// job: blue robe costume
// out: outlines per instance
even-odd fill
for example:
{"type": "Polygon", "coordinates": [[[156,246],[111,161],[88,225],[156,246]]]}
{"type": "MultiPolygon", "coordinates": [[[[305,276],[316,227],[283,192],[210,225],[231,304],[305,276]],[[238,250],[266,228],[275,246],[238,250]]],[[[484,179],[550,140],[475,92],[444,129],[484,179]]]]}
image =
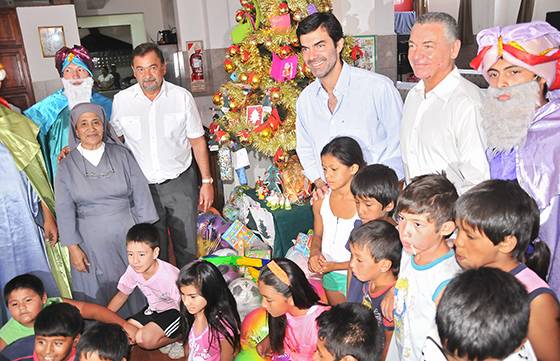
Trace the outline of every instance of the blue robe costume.
{"type": "MultiPolygon", "coordinates": [[[[68,145],[68,135],[70,124],[70,111],[67,98],[64,94],[64,90],[60,89],[46,98],[37,103],[25,111],[24,114],[35,122],[40,129],[38,137],[46,164],[51,184],[54,184],[54,178],[56,174],[57,162],[57,158],[62,148],[68,145]]],[[[92,92],[91,102],[99,105],[103,107],[108,120],[110,119],[112,108],[112,100],[96,92],[92,92]]]]}

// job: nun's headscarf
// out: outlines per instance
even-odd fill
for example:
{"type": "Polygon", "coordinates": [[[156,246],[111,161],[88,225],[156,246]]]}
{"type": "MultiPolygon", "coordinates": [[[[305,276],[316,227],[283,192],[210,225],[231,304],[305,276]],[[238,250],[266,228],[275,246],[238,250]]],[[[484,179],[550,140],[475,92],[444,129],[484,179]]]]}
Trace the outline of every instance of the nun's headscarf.
{"type": "Polygon", "coordinates": [[[76,125],[80,116],[85,113],[91,112],[97,114],[99,118],[103,123],[103,141],[106,143],[113,143],[120,144],[120,141],[112,128],[106,118],[105,112],[102,106],[92,103],[82,103],[75,106],[72,110],[70,114],[71,124],[69,134],[68,145],[72,148],[74,148],[81,142],[76,133],[76,125]]]}
{"type": "Polygon", "coordinates": [[[518,24],[502,27],[495,27],[483,30],[477,34],[478,54],[471,63],[472,67],[480,72],[488,80],[487,70],[501,58],[512,64],[526,69],[538,75],[546,80],[549,90],[560,89],[560,32],[549,24],[542,21],[534,21],[534,22],[518,24]]]}

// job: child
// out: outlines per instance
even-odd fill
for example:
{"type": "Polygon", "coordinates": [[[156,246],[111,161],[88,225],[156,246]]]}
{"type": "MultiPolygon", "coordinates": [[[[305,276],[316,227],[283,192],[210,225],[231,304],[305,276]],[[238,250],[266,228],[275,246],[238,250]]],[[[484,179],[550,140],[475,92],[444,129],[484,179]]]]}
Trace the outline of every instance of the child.
{"type": "Polygon", "coordinates": [[[77,346],[77,354],[80,361],[126,361],[128,358],[129,348],[127,336],[121,327],[109,324],[97,323],[88,328],[81,336],[77,346]]]}
{"type": "Polygon", "coordinates": [[[29,274],[24,274],[15,277],[7,283],[4,289],[4,298],[9,311],[12,317],[0,330],[0,351],[6,346],[20,339],[34,334],[33,327],[38,314],[45,307],[51,304],[63,302],[71,304],[79,309],[83,318],[96,320],[108,323],[114,323],[126,328],[128,335],[133,336],[136,332],[136,327],[130,325],[126,325],[126,321],[116,314],[104,307],[95,304],[57,297],[51,298],[47,298],[42,281],[36,276],[29,274]]]}
{"type": "Polygon", "coordinates": [[[44,308],[38,315],[35,322],[35,346],[33,356],[20,359],[21,360],[56,361],[75,361],[76,347],[84,326],[84,322],[79,310],[75,307],[67,303],[54,303],[44,308]]]}
{"type": "Polygon", "coordinates": [[[376,326],[376,322],[370,310],[366,307],[362,305],[354,303],[344,303],[333,307],[329,310],[324,312],[317,318],[318,334],[317,350],[314,355],[313,361],[382,361],[383,335],[381,329],[376,326]]]}
{"type": "Polygon", "coordinates": [[[286,259],[280,258],[272,261],[262,268],[258,282],[259,291],[263,298],[262,303],[268,314],[269,335],[256,346],[260,355],[282,357],[285,353],[292,360],[304,361],[311,360],[316,349],[317,341],[317,332],[315,319],[329,307],[319,304],[319,297],[301,269],[293,262],[286,259]]]}
{"type": "Polygon", "coordinates": [[[360,146],[355,140],[349,137],[337,137],[330,141],[321,152],[321,160],[325,176],[330,192],[321,200],[316,201],[313,205],[314,225],[314,233],[310,249],[309,266],[310,271],[323,274],[322,282],[329,304],[334,305],[345,301],[345,296],[347,285],[347,272],[350,254],[344,246],[357,218],[356,205],[350,189],[350,185],[352,178],[364,164],[364,160],[360,146]]]}
{"type": "Polygon", "coordinates": [[[182,302],[181,307],[181,324],[184,337],[185,352],[188,356],[188,360],[225,361],[231,361],[240,349],[240,320],[235,301],[219,269],[209,262],[203,261],[194,261],[181,269],[177,284],[180,290],[182,302]]]}
{"type": "Polygon", "coordinates": [[[436,305],[448,281],[460,270],[453,253],[449,248],[445,239],[455,231],[454,214],[454,206],[458,196],[455,188],[451,182],[442,175],[425,175],[414,178],[399,197],[396,209],[399,235],[403,248],[398,279],[395,287],[394,314],[395,331],[390,344],[387,360],[420,360],[421,349],[430,331],[435,328],[436,305]]]}
{"type": "Polygon", "coordinates": [[[532,270],[526,267],[524,263],[539,270],[540,274],[546,274],[550,257],[548,248],[544,242],[536,240],[539,230],[539,211],[535,201],[514,181],[490,180],[477,185],[462,196],[457,203],[456,209],[459,232],[455,241],[457,260],[461,266],[466,269],[484,266],[495,267],[514,275],[526,286],[530,300],[530,317],[528,337],[539,360],[558,360],[560,353],[560,329],[559,318],[560,312],[557,299],[550,287],[532,270]]]}
{"type": "MultiPolygon", "coordinates": [[[[375,219],[382,219],[394,225],[397,225],[391,217],[395,206],[400,189],[398,178],[394,170],[382,164],[372,164],[361,169],[353,178],[351,184],[351,191],[355,199],[357,212],[360,219],[356,224],[366,223],[375,219]]],[[[349,268],[348,277],[349,280],[346,298],[348,302],[362,302],[362,289],[364,284],[357,279],[349,268]]],[[[349,242],[345,248],[350,251],[349,242]]]]}
{"type": "Polygon", "coordinates": [[[502,359],[509,361],[537,361],[530,345],[526,340],[529,322],[529,298],[523,285],[512,275],[497,269],[484,267],[479,269],[471,269],[457,275],[447,286],[437,307],[436,322],[441,344],[430,337],[426,340],[422,361],[445,361],[449,359],[476,360],[480,361],[502,359]]]}
{"type": "Polygon", "coordinates": [[[180,335],[180,315],[179,311],[180,295],[175,283],[179,272],[176,267],[164,261],[158,259],[159,251],[158,231],[153,225],[146,223],[140,223],[131,227],[126,236],[127,250],[129,265],[119,281],[117,293],[108,304],[109,309],[116,312],[123,306],[134,289],[138,287],[147,298],[148,304],[144,309],[129,318],[127,322],[139,328],[133,341],[144,349],[156,349],[168,344],[180,335]]]}
{"type": "Polygon", "coordinates": [[[381,307],[381,303],[387,292],[392,291],[398,277],[402,248],[397,229],[386,221],[380,220],[373,220],[353,230],[349,239],[351,255],[350,267],[353,275],[361,282],[365,282],[361,294],[360,302],[372,310],[379,327],[385,331],[385,345],[382,355],[386,354],[394,327],[394,323],[384,316],[381,307]]]}

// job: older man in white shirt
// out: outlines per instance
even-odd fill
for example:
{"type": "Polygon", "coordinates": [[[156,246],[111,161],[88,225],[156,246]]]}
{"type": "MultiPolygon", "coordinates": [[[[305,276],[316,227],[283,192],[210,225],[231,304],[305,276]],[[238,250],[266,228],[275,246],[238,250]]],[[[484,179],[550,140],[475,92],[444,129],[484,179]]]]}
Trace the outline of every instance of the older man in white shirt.
{"type": "Polygon", "coordinates": [[[408,57],[415,74],[421,81],[409,92],[404,105],[401,127],[401,148],[407,181],[416,176],[432,173],[440,173],[445,172],[460,194],[480,182],[489,178],[489,169],[479,126],[481,97],[480,89],[460,75],[454,63],[461,45],[457,35],[457,23],[450,15],[443,13],[429,13],[419,17],[411,32],[408,57]]]}
{"type": "Polygon", "coordinates": [[[172,239],[177,266],[181,267],[197,257],[196,244],[196,230],[197,206],[206,211],[213,202],[212,178],[210,173],[208,151],[201,120],[192,95],[185,89],[165,81],[164,77],[166,68],[162,53],[155,44],[145,43],[134,48],[132,60],[134,74],[138,83],[118,93],[114,99],[111,123],[119,136],[124,136],[125,143],[134,155],[150,184],[150,188],[160,220],[156,224],[160,233],[160,257],[168,260],[167,243],[168,228],[172,239]],[[199,193],[196,170],[191,166],[193,153],[201,175],[202,185],[199,193]]]}

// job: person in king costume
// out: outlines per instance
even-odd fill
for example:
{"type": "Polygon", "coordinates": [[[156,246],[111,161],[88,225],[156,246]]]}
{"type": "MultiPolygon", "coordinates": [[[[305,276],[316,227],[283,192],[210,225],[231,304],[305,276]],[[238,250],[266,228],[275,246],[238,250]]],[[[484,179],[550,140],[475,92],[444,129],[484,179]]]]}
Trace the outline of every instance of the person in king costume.
{"type": "MultiPolygon", "coordinates": [[[[33,273],[42,280],[49,296],[71,297],[69,282],[70,270],[67,250],[56,243],[58,230],[54,218],[54,199],[53,192],[48,180],[47,172],[39,144],[36,139],[39,129],[31,120],[16,112],[4,98],[0,97],[0,180],[0,253],[0,290],[11,278],[24,273],[33,273]]],[[[7,313],[5,299],[0,304],[0,325],[7,321],[7,313]]],[[[0,63],[0,86],[6,75],[0,63]]]]}
{"type": "Polygon", "coordinates": [[[472,67],[480,72],[490,84],[482,109],[482,126],[487,146],[487,155],[490,165],[491,178],[515,180],[536,200],[540,210],[541,225],[538,237],[547,244],[551,251],[551,263],[548,275],[548,282],[558,295],[560,288],[560,70],[560,32],[545,21],[530,22],[503,27],[495,27],[483,30],[477,35],[478,55],[471,63],[472,67]]]}
{"type": "Polygon", "coordinates": [[[70,111],[77,104],[90,102],[103,106],[106,116],[110,117],[112,109],[112,103],[110,99],[92,90],[94,82],[93,75],[94,65],[87,49],[81,46],[76,45],[72,48],[63,47],[55,54],[55,64],[61,78],[64,87],[26,110],[24,114],[35,122],[40,127],[39,140],[45,158],[50,181],[53,184],[57,166],[57,158],[62,149],[68,144],[68,136],[70,124],[70,111]]]}

